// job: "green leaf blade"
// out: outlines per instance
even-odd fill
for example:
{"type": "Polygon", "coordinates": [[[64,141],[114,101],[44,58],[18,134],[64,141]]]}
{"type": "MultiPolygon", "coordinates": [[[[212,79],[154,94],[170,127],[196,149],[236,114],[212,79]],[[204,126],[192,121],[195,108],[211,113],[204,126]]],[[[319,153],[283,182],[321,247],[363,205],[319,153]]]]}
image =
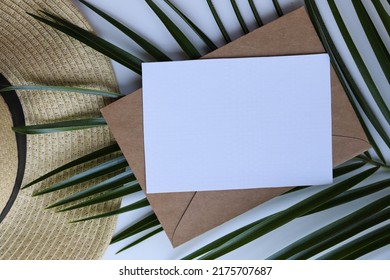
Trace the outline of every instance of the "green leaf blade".
{"type": "MultiPolygon", "coordinates": [[[[135,179],[134,174],[130,171],[126,171],[121,173],[95,185],[83,190],[73,194],[50,205],[46,207],[48,209],[64,205],[65,204],[71,203],[90,196],[93,195],[123,186],[125,184],[135,179]]],[[[60,211],[72,210],[74,208],[70,209],[66,208],[66,209],[60,211]]],[[[92,200],[88,200],[89,204],[92,200]]]]}
{"type": "Polygon", "coordinates": [[[141,220],[125,229],[113,237],[110,244],[113,244],[122,240],[129,237],[146,230],[154,227],[160,224],[158,220],[156,214],[152,213],[147,216],[141,220]]]}
{"type": "Polygon", "coordinates": [[[248,0],[248,2],[250,6],[252,12],[254,16],[258,26],[259,27],[263,26],[264,24],[262,20],[258,11],[254,2],[254,0],[248,0]]]}
{"type": "Polygon", "coordinates": [[[284,15],[284,14],[278,1],[279,0],[272,0],[273,4],[278,16],[280,17],[284,15]]]}
{"type": "Polygon", "coordinates": [[[351,188],[373,174],[378,170],[378,167],[374,167],[360,173],[337,184],[315,194],[290,207],[285,210],[278,213],[240,234],[224,244],[203,256],[201,259],[214,259],[234,250],[252,241],[277,228],[291,221],[296,218],[301,216],[313,209],[326,202],[332,198],[351,188]]]}
{"type": "Polygon", "coordinates": [[[119,250],[116,254],[120,254],[119,253],[131,248],[140,243],[146,240],[162,231],[163,231],[163,229],[162,227],[158,227],[158,228],[149,233],[145,235],[128,245],[119,250]]]}
{"type": "Polygon", "coordinates": [[[384,246],[390,244],[390,224],[388,224],[370,232],[343,245],[319,257],[319,259],[324,260],[328,260],[355,259],[365,254],[384,246]]]}
{"type": "Polygon", "coordinates": [[[33,17],[39,21],[56,29],[78,40],[86,45],[107,56],[121,64],[131,70],[138,74],[142,74],[141,65],[143,61],[135,56],[126,51],[103,39],[90,32],[79,27],[73,24],[54,15],[45,12],[41,12],[46,16],[53,19],[54,21],[49,20],[45,18],[29,13],[28,14],[33,17]]]}
{"type": "Polygon", "coordinates": [[[187,23],[190,27],[202,40],[208,47],[211,51],[215,50],[218,48],[208,36],[192,21],[179,9],[169,0],[164,0],[167,5],[169,5],[183,20],[183,21],[187,23]]]}
{"type": "Polygon", "coordinates": [[[158,48],[149,42],[141,36],[123,24],[88,2],[83,0],[77,0],[103,18],[119,30],[135,42],[149,54],[153,57],[158,61],[171,61],[171,59],[158,48]]]}
{"type": "Polygon", "coordinates": [[[188,57],[192,59],[196,59],[201,57],[201,55],[194,45],[192,43],[185,35],[163,11],[155,4],[153,0],[145,0],[146,2],[149,6],[159,18],[164,25],[182,49],[188,56],[188,57]]]}
{"type": "Polygon", "coordinates": [[[49,172],[42,176],[29,183],[22,188],[23,189],[27,188],[44,180],[57,174],[61,172],[79,165],[99,158],[110,154],[116,152],[120,150],[118,144],[114,144],[109,146],[108,146],[81,157],[66,164],[57,168],[50,172],[49,172]]]}
{"type": "Polygon", "coordinates": [[[103,163],[97,166],[91,168],[85,171],[75,175],[58,183],[53,185],[50,187],[40,191],[34,193],[33,196],[36,196],[45,194],[72,186],[106,175],[124,168],[128,166],[127,162],[123,156],[121,156],[103,163]]]}
{"type": "Polygon", "coordinates": [[[23,134],[41,134],[61,132],[80,130],[85,129],[97,127],[107,125],[106,121],[101,117],[96,118],[91,118],[76,120],[57,122],[45,124],[16,127],[12,128],[15,132],[23,134]]]}
{"type": "Polygon", "coordinates": [[[378,212],[387,207],[390,203],[390,195],[388,195],[381,199],[377,200],[358,210],[321,228],[310,234],[309,234],[302,238],[279,251],[269,257],[269,259],[286,259],[293,256],[298,253],[304,250],[316,245],[321,242],[328,240],[336,235],[336,236],[351,230],[355,228],[355,224],[361,222],[361,220],[368,218],[374,213],[378,212]]]}
{"type": "Polygon", "coordinates": [[[226,43],[228,43],[232,41],[221,19],[212,1],[213,0],[207,0],[207,3],[217,25],[219,28],[224,38],[226,43]]]}
{"type": "Polygon", "coordinates": [[[377,132],[388,147],[390,148],[390,139],[385,130],[380,123],[375,114],[366,101],[363,94],[343,61],[341,56],[337,50],[329,33],[326,28],[325,24],[317,7],[315,1],[311,0],[305,0],[308,13],[326,50],[330,56],[332,64],[340,80],[360,122],[369,140],[375,151],[382,161],[385,162],[385,159],[381,150],[374,140],[373,136],[364,121],[353,99],[355,97],[358,103],[377,132]]]}
{"type": "Polygon", "coordinates": [[[309,248],[298,253],[293,256],[293,259],[301,260],[309,258],[318,254],[331,247],[336,245],[361,232],[379,224],[389,219],[390,211],[389,207],[386,209],[381,211],[377,213],[375,213],[370,217],[366,219],[358,221],[358,222],[348,228],[348,230],[345,230],[336,234],[332,237],[322,242],[320,242],[309,248]]]}
{"type": "Polygon", "coordinates": [[[390,84],[390,57],[388,52],[380,36],[375,27],[375,26],[365,8],[361,0],[353,0],[352,2],[367,38],[371,46],[371,47],[375,54],[385,76],[390,84]]]}
{"type": "MultiPolygon", "coordinates": [[[[341,16],[334,0],[328,0],[328,4],[342,35],[351,54],[362,76],[362,77],[370,91],[372,96],[387,122],[390,124],[390,113],[389,109],[383,99],[368,69],[364,62],[362,57],[359,52],[341,16]]],[[[367,114],[366,109],[365,112],[367,114]]]]}
{"type": "Polygon", "coordinates": [[[126,206],[120,208],[116,210],[101,214],[84,218],[78,220],[72,221],[70,223],[74,223],[86,221],[98,219],[105,218],[121,214],[139,209],[150,205],[147,200],[146,198],[145,198],[126,206]]]}
{"type": "Polygon", "coordinates": [[[235,14],[238,21],[241,27],[244,34],[248,34],[249,32],[249,30],[241,13],[237,4],[236,0],[232,0],[230,1],[235,14]]]}

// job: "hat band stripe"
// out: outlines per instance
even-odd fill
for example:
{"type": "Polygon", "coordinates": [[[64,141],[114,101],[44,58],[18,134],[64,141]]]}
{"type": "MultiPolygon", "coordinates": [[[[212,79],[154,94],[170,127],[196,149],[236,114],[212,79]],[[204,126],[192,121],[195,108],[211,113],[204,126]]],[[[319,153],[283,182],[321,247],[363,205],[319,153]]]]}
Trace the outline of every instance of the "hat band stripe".
{"type": "MultiPolygon", "coordinates": [[[[4,208],[0,214],[0,223],[6,216],[10,210],[16,198],[21,186],[23,179],[25,169],[26,161],[26,135],[16,133],[16,139],[18,155],[18,164],[16,177],[14,186],[11,195],[4,208]]],[[[23,111],[22,106],[18,97],[15,91],[12,91],[1,94],[5,102],[8,107],[11,114],[12,120],[14,126],[25,126],[25,120],[23,111]]],[[[9,86],[11,85],[5,77],[0,73],[0,85],[9,86]]]]}

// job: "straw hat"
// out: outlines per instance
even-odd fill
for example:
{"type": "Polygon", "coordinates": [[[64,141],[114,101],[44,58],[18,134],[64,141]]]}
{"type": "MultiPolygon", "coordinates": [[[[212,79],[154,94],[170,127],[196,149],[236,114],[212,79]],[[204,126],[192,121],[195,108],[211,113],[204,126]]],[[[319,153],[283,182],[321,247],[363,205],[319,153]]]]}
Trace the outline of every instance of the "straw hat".
{"type": "MultiPolygon", "coordinates": [[[[109,243],[115,226],[115,218],[72,224],[68,221],[118,208],[119,200],[83,209],[62,213],[56,213],[52,210],[43,210],[47,205],[78,189],[66,190],[32,198],[32,192],[46,187],[77,172],[73,170],[47,180],[30,188],[18,191],[21,186],[65,163],[110,144],[112,140],[107,127],[101,127],[74,132],[70,132],[23,136],[14,134],[12,126],[39,124],[73,119],[99,116],[99,110],[107,101],[101,97],[72,93],[44,92],[27,91],[29,92],[4,93],[0,101],[0,259],[95,259],[101,257],[109,243]]],[[[35,13],[40,10],[50,11],[86,28],[87,23],[70,1],[62,0],[2,0],[0,6],[0,73],[7,79],[0,84],[8,83],[15,85],[35,84],[56,85],[65,85],[113,91],[117,90],[113,73],[108,60],[101,55],[49,27],[45,26],[26,14],[26,12],[35,13]]]]}

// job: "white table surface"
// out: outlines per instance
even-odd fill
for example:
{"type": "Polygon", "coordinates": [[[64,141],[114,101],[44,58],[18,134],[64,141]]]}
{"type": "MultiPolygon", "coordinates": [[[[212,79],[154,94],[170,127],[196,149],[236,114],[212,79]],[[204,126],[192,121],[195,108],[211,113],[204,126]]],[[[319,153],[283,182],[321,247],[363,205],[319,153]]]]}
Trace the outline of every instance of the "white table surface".
{"type": "MultiPolygon", "coordinates": [[[[172,247],[164,231],[129,250],[116,254],[114,253],[131,242],[135,239],[128,239],[108,247],[103,259],[178,259],[223,235],[260,218],[285,208],[313,192],[309,190],[305,193],[286,196],[282,199],[278,198],[263,204],[232,220],[176,248],[172,247]]],[[[220,258],[223,259],[263,259],[297,239],[329,222],[334,220],[343,213],[347,214],[363,204],[388,194],[389,190],[385,190],[370,196],[336,208],[294,221],[220,258]]],[[[147,5],[144,0],[90,0],[90,2],[129,26],[157,45],[171,57],[175,59],[185,59],[176,43],[147,5]]],[[[202,30],[207,30],[207,35],[211,37],[219,46],[223,45],[223,39],[209,11],[205,0],[173,0],[173,2],[196,22],[202,30]]],[[[88,19],[98,34],[121,47],[129,50],[138,56],[143,54],[141,49],[95,14],[74,0],[88,19]]],[[[371,69],[378,67],[378,63],[373,59],[374,55],[366,40],[360,25],[356,23],[357,17],[351,10],[350,1],[338,1],[344,18],[350,28],[354,38],[364,53],[365,60],[371,69]]],[[[327,8],[326,1],[317,1],[321,7],[326,21],[340,51],[347,61],[347,65],[355,76],[363,90],[367,90],[353,62],[350,57],[327,8]]],[[[241,36],[241,29],[231,8],[230,0],[214,0],[215,5],[219,12],[225,25],[233,39],[241,36]]],[[[121,92],[126,94],[140,88],[140,77],[115,62],[112,62],[121,92]]],[[[119,231],[131,223],[138,220],[150,210],[150,208],[119,215],[116,231],[119,231]]],[[[268,22],[276,18],[276,14],[271,0],[255,0],[263,21],[268,22]]],[[[255,28],[255,22],[247,2],[243,0],[237,0],[239,5],[246,20],[251,29],[255,28]]],[[[390,259],[390,245],[364,256],[364,259],[390,259]]],[[[299,0],[279,0],[285,12],[290,11],[302,5],[303,1],[299,0]]],[[[379,88],[388,92],[389,86],[380,73],[375,78],[379,88]]],[[[126,205],[142,197],[141,193],[123,199],[122,204],[126,205]]],[[[197,37],[193,35],[189,37],[194,39],[198,46],[202,46],[197,37]]],[[[163,0],[155,0],[159,5],[163,0]]],[[[385,43],[390,47],[390,40],[385,43]]],[[[390,94],[385,101],[390,101],[390,94]]]]}

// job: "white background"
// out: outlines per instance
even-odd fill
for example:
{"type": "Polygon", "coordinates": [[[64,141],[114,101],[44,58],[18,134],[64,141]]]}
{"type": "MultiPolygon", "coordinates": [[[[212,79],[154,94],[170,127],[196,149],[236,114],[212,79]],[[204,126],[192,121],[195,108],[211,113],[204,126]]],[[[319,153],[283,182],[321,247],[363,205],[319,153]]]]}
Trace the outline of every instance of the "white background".
{"type": "MultiPolygon", "coordinates": [[[[173,249],[168,239],[163,232],[129,250],[116,255],[117,251],[134,240],[126,240],[110,246],[103,258],[108,259],[178,259],[221,236],[262,217],[283,209],[296,202],[314,191],[309,189],[307,192],[277,198],[257,207],[225,224],[177,248],[173,249]]],[[[222,259],[263,259],[297,239],[344,214],[348,214],[370,201],[381,197],[390,192],[386,190],[370,196],[330,210],[294,221],[253,242],[222,257],[222,259]]],[[[144,0],[89,0],[95,5],[124,23],[160,47],[171,57],[175,59],[186,59],[177,44],[147,5],[144,0]]],[[[209,11],[205,0],[194,0],[190,1],[174,0],[173,2],[188,15],[220,46],[224,43],[223,39],[209,11]]],[[[373,72],[379,67],[374,55],[368,44],[360,24],[356,24],[357,19],[350,1],[336,1],[355,41],[364,55],[364,59],[373,72]]],[[[107,39],[141,57],[147,59],[142,50],[100,18],[84,7],[80,6],[82,12],[87,16],[97,33],[107,39]]],[[[319,5],[338,48],[347,62],[348,67],[354,75],[363,91],[368,92],[347,50],[331,16],[325,0],[319,0],[319,5]]],[[[241,29],[236,19],[229,0],[213,0],[215,5],[233,40],[241,35],[241,29]]],[[[121,92],[126,93],[131,92],[140,87],[140,77],[116,63],[113,63],[121,92]]],[[[255,2],[264,22],[269,22],[277,17],[271,0],[257,0],[255,2]]],[[[143,209],[119,216],[117,232],[124,228],[129,224],[139,219],[151,209],[143,209]]],[[[243,15],[252,30],[256,25],[246,0],[237,0],[243,15]]],[[[365,259],[390,259],[390,245],[364,256],[365,259]]],[[[380,70],[376,72],[374,78],[380,91],[389,93],[389,86],[380,70]]],[[[279,0],[285,13],[301,6],[303,1],[297,0],[279,0]]],[[[140,198],[141,194],[124,199],[122,203],[125,205],[140,198]]],[[[188,31],[189,36],[207,53],[196,35],[188,31]]],[[[375,11],[369,1],[364,1],[370,12],[375,11]]],[[[178,18],[169,9],[164,9],[173,18],[178,18]]],[[[383,94],[386,101],[390,103],[390,95],[383,94]]],[[[379,23],[382,33],[386,34],[384,28],[379,23]]],[[[183,24],[178,24],[186,30],[190,30],[183,24]]],[[[390,39],[384,43],[390,48],[390,39]]],[[[164,7],[161,0],[154,1],[164,7]]],[[[388,7],[387,2],[382,1],[388,7]]],[[[375,16],[374,20],[379,21],[375,16]]]]}

